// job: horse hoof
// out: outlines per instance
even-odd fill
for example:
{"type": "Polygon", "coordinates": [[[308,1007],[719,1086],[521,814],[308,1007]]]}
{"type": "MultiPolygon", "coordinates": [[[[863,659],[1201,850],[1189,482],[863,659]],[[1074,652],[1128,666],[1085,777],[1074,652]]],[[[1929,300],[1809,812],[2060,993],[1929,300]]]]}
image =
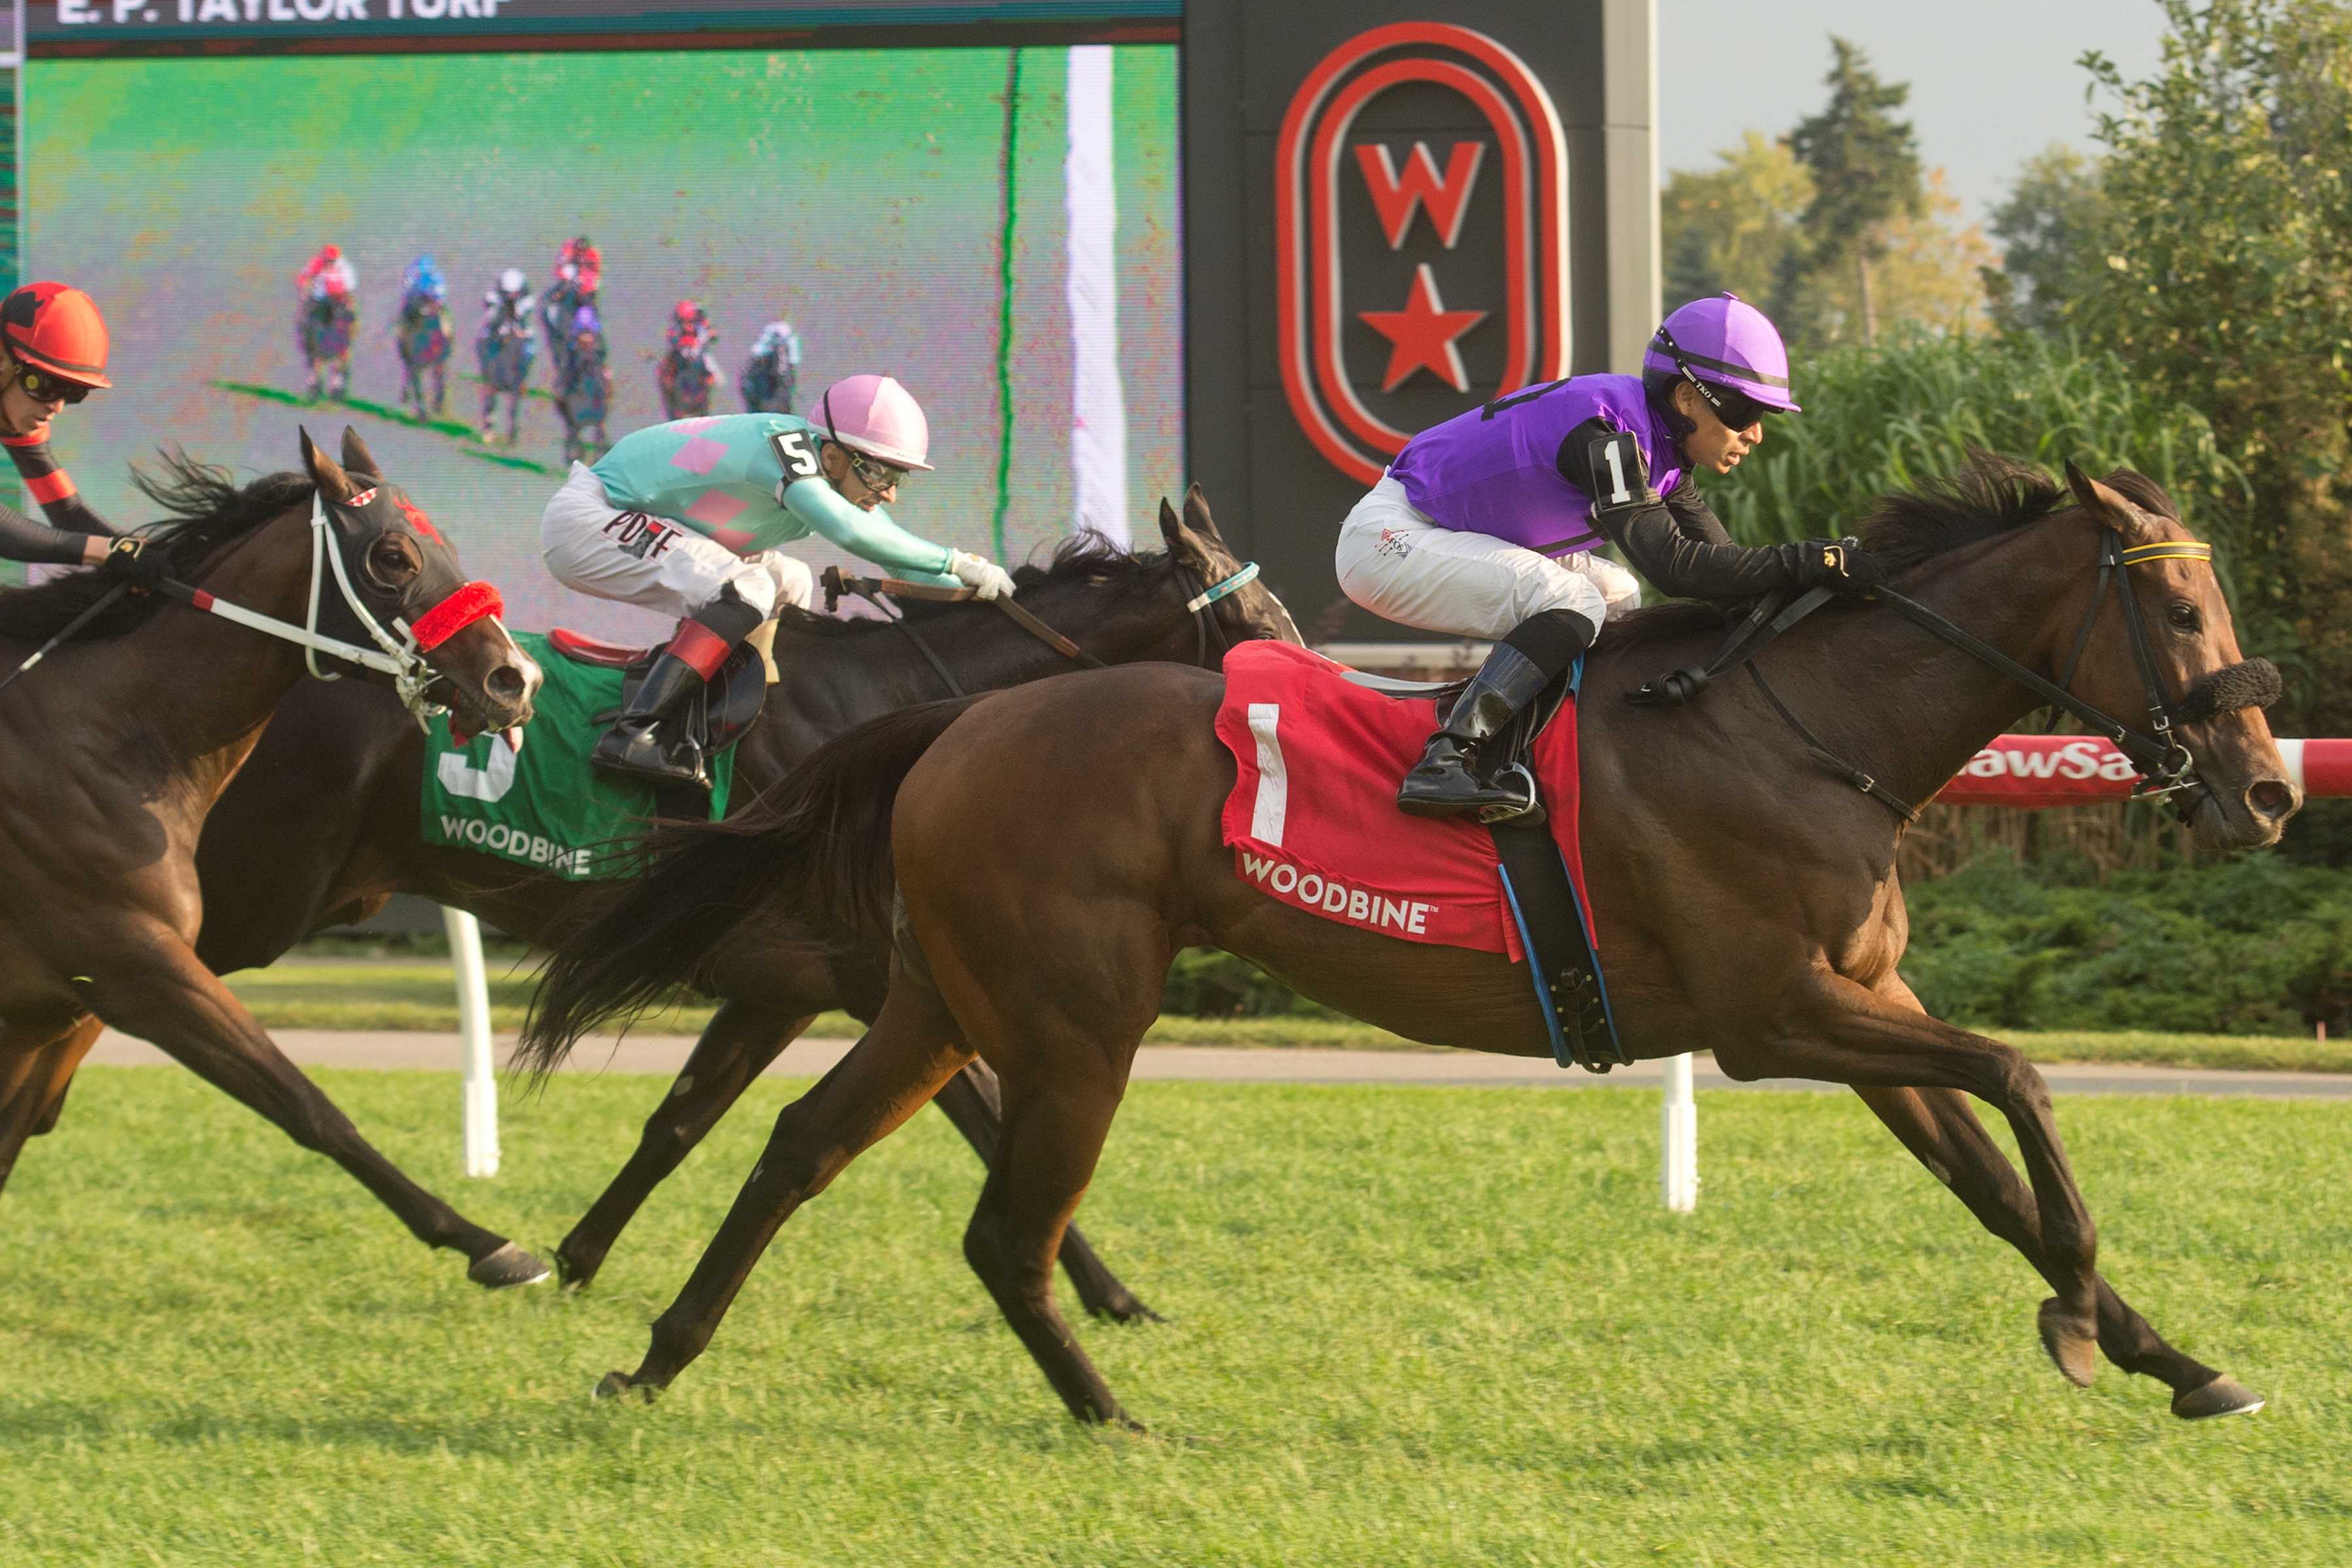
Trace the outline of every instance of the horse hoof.
{"type": "Polygon", "coordinates": [[[1167,1321],[1165,1318],[1130,1294],[1122,1294],[1091,1310],[1091,1316],[1124,1325],[1142,1323],[1161,1323],[1167,1321]]]}
{"type": "Polygon", "coordinates": [[[545,1262],[511,1242],[507,1242],[472,1263],[467,1273],[470,1280],[492,1290],[538,1283],[549,1278],[551,1271],[545,1262]]]}
{"type": "Polygon", "coordinates": [[[607,1373],[595,1386],[593,1396],[599,1401],[614,1400],[634,1394],[641,1403],[651,1404],[660,1391],[657,1386],[650,1384],[641,1385],[635,1383],[629,1374],[614,1370],[607,1373]]]}
{"type": "Polygon", "coordinates": [[[567,1290],[583,1290],[592,1283],[601,1265],[601,1258],[575,1260],[560,1247],[555,1253],[555,1266],[560,1283],[567,1290]]]}
{"type": "Polygon", "coordinates": [[[2076,1386],[2089,1387],[2096,1375],[2098,1354],[2095,1320],[2072,1316],[2055,1298],[2044,1300],[2038,1312],[2038,1327],[2045,1349],[2062,1373],[2076,1386]]]}
{"type": "Polygon", "coordinates": [[[2177,1394],[2171,1402],[2171,1413],[2185,1420],[2198,1420],[2260,1411],[2267,1401],[2227,1376],[2219,1376],[2196,1390],[2177,1394]]]}

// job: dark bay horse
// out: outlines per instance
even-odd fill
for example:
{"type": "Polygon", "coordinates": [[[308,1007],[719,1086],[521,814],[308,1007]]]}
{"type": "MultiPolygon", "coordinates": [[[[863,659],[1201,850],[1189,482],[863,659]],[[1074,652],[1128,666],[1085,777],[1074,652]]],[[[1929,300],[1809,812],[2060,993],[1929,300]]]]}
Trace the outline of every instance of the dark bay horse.
{"type": "Polygon", "coordinates": [[[308,371],[310,397],[341,402],[348,389],[350,354],[356,320],[356,307],[347,293],[332,293],[301,300],[298,321],[298,344],[308,371]]]}
{"type": "MultiPolygon", "coordinates": [[[[360,612],[409,635],[429,669],[396,660],[473,729],[505,729],[528,721],[541,674],[497,621],[488,587],[462,580],[454,551],[422,511],[385,481],[357,437],[346,431],[342,466],[301,440],[308,474],[278,473],[239,488],[224,472],[171,456],[163,477],[141,481],[173,519],[148,531],[195,598],[149,593],[120,600],[0,695],[0,756],[11,785],[0,811],[0,1183],[29,1137],[54,1126],[72,1074],[105,1023],[147,1040],[358,1178],[428,1244],[463,1251],[477,1282],[497,1287],[544,1277],[545,1266],[501,1237],[471,1223],[397,1171],[287,1058],[193,951],[204,909],[194,857],[204,819],[304,669],[305,648],[228,617],[234,605],[301,632],[311,598],[315,549],[336,552],[317,630],[373,657],[360,612]]],[[[0,668],[8,668],[111,590],[103,575],[79,574],[0,594],[0,668]]]]}
{"type": "MultiPolygon", "coordinates": [[[[558,956],[525,1048],[542,1065],[614,1006],[632,1005],[663,969],[730,987],[766,964],[799,963],[791,916],[814,902],[839,927],[872,930],[900,924],[887,1005],[862,1043],[779,1121],[773,1137],[635,1373],[612,1373],[604,1390],[665,1387],[698,1354],[777,1227],[978,1052],[1003,1080],[1002,1143],[965,1238],[966,1256],[1070,1412],[1084,1421],[1126,1419],[1052,1300],[1053,1248],[1086,1189],[1174,952],[1202,944],[1238,953],[1310,997],[1427,1043],[1542,1058],[1552,1049],[1523,970],[1495,954],[1414,944],[1296,910],[1238,878],[1220,818],[1237,771],[1211,728],[1224,686],[1215,674],[1150,666],[1084,675],[964,703],[940,702],[875,721],[829,745],[740,823],[665,831],[647,877],[558,956]],[[747,897],[731,908],[678,898],[718,864],[747,897]]],[[[1645,675],[1705,661],[1722,628],[1669,607],[1612,628],[1590,657],[1581,710],[1586,868],[1621,1034],[1639,1058],[1708,1047],[1733,1078],[1801,1077],[1850,1085],[1990,1231],[2015,1245],[2055,1292],[2038,1314],[2043,1345],[2069,1380],[2088,1383],[2099,1354],[2168,1384],[2184,1418],[2257,1408],[2255,1394],[2169,1346],[2097,1274],[2093,1222],[2069,1170],[2044,1081],[2013,1047],[1928,1017],[1896,972],[1908,931],[1894,859],[1903,821],[1816,761],[1748,681],[1725,681],[1689,711],[1619,702],[1645,675]],[[1998,1109],[2014,1131],[2027,1170],[2022,1183],[1963,1097],[1998,1109]]],[[[2134,474],[2059,487],[2033,470],[1985,458],[1953,484],[1885,500],[1865,531],[1904,595],[2107,714],[2144,713],[2151,686],[2173,697],[2198,783],[2188,796],[2200,841],[2220,848],[2271,844],[2299,805],[2256,703],[2276,671],[2241,658],[2221,588],[2155,485],[2134,474]]],[[[1892,598],[1811,618],[1758,658],[1780,698],[1836,752],[1908,800],[1927,799],[1979,747],[2047,698],[1926,627],[1892,598]]]]}
{"type": "MultiPolygon", "coordinates": [[[[318,928],[367,918],[394,892],[410,892],[472,911],[501,931],[544,944],[599,896],[593,885],[527,874],[505,860],[423,842],[417,824],[425,740],[397,706],[379,693],[339,688],[300,688],[289,696],[245,770],[208,818],[197,854],[206,913],[196,952],[216,973],[268,964],[318,928]]],[[[749,1085],[822,1010],[841,1005],[870,1021],[887,989],[887,942],[874,941],[765,971],[723,994],[723,1004],[644,1128],[638,1148],[557,1249],[556,1262],[567,1284],[585,1286],[637,1209],[749,1085]]],[[[1256,582],[1192,614],[1187,601],[1240,570],[1196,488],[1180,517],[1162,503],[1164,554],[1128,555],[1087,540],[1066,544],[1050,568],[1022,568],[1017,602],[1098,658],[1115,664],[1154,658],[1214,665],[1231,641],[1298,636],[1273,594],[1256,582]]],[[[781,621],[774,650],[782,678],[739,752],[738,803],[772,786],[825,740],[870,717],[941,695],[946,688],[913,639],[877,620],[835,620],[793,612],[781,621]]],[[[966,690],[983,690],[1057,676],[1077,667],[990,606],[909,606],[909,625],[966,690]]],[[[1124,1320],[1146,1311],[1074,1233],[1064,1258],[1090,1311],[1124,1320]]],[[[994,1146],[993,1080],[982,1067],[942,1093],[939,1102],[984,1155],[994,1146]]]]}

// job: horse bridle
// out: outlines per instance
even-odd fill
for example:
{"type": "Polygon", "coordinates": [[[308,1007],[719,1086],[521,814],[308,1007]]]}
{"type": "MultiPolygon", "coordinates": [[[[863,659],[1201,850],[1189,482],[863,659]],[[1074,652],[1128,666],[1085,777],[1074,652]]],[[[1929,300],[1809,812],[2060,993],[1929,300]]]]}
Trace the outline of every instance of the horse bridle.
{"type": "Polygon", "coordinates": [[[423,656],[470,625],[503,613],[502,597],[491,584],[466,581],[412,621],[394,615],[398,639],[372,613],[355,588],[320,491],[314,489],[310,522],[312,557],[306,621],[299,626],[217,598],[205,590],[171,577],[160,583],[159,590],[195,608],[303,647],[306,669],[322,681],[341,679],[341,674],[320,668],[320,654],[391,676],[401,704],[427,730],[432,716],[449,710],[428,700],[427,692],[444,679],[423,656]],[[330,566],[344,604],[376,647],[369,649],[320,632],[324,577],[330,566]]]}
{"type": "MultiPolygon", "coordinates": [[[[2118,530],[2101,526],[2098,588],[2073,640],[2071,651],[2056,682],[2041,676],[1920,603],[1883,585],[1872,594],[1931,634],[2034,692],[2050,708],[2072,714],[2116,746],[2141,774],[2131,792],[2133,798],[2157,798],[2196,790],[2174,807],[2185,822],[2209,788],[2198,774],[2193,756],[2173,732],[2176,722],[2196,722],[2242,708],[2266,706],[2281,693],[2280,673],[2267,658],[2245,660],[2202,676],[2179,704],[2171,700],[2141,618],[2129,567],[2161,560],[2212,561],[2211,544],[2191,540],[2164,540],[2126,547],[2118,530]],[[2071,684],[2113,584],[2147,701],[2148,728],[2137,731],[2072,694],[2071,684]]],[[[1821,761],[1907,822],[1916,819],[1919,810],[1828,748],[1773,692],[1751,660],[1763,643],[1826,602],[1826,592],[1816,590],[1789,604],[1759,638],[1744,626],[1727,654],[1706,671],[1677,672],[1686,689],[1650,699],[1682,701],[1733,659],[1745,663],[1765,698],[1821,761]]],[[[1639,699],[1661,684],[1654,682],[1634,696],[1639,699]]],[[[1765,620],[1761,606],[1750,627],[1765,620]]]]}
{"type": "MultiPolygon", "coordinates": [[[[827,614],[833,613],[844,595],[864,599],[906,636],[955,697],[971,695],[908,621],[886,601],[890,598],[909,598],[939,602],[968,602],[976,598],[976,591],[965,585],[950,589],[887,577],[852,577],[829,565],[822,574],[827,614]]],[[[1212,607],[1258,577],[1260,566],[1253,561],[1189,597],[1183,607],[1196,627],[1196,666],[1214,669],[1209,658],[1209,640],[1213,622],[1219,663],[1234,643],[1212,607]]],[[[1023,629],[1063,657],[1090,668],[1109,668],[1104,661],[1006,595],[991,602],[1023,629]]],[[[1187,586],[1184,565],[1171,561],[1180,587],[1187,586]]]]}

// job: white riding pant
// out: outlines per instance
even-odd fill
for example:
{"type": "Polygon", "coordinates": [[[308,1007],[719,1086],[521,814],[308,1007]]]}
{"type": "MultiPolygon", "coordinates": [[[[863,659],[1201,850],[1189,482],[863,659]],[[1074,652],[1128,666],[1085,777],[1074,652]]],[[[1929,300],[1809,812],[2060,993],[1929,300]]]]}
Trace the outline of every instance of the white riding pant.
{"type": "Polygon", "coordinates": [[[1575,611],[1598,628],[1640,605],[1640,582],[1630,571],[1595,553],[1582,552],[1554,559],[1492,536],[1442,528],[1411,504],[1401,483],[1384,476],[1351,510],[1339,531],[1334,561],[1339,584],[1350,600],[1386,619],[1419,629],[1498,640],[1532,615],[1559,608],[1575,611]]]}
{"type": "Polygon", "coordinates": [[[567,480],[546,505],[541,525],[542,554],[551,573],[565,585],[589,595],[634,604],[684,620],[731,584],[740,598],[768,618],[782,605],[806,608],[814,597],[814,574],[805,563],[774,551],[744,557],[673,521],[614,507],[593,470],[575,461],[567,480]]]}

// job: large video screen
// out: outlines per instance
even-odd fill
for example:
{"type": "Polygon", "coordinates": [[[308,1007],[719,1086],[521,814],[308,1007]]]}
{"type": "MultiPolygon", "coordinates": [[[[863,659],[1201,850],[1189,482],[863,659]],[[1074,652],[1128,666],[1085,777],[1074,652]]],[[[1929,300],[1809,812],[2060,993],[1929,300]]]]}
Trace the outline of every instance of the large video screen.
{"type": "MultiPolygon", "coordinates": [[[[1071,136],[1074,51],[1059,47],[34,60],[25,70],[25,277],[66,279],[92,292],[112,326],[114,388],[60,417],[55,447],[94,505],[118,525],[149,517],[128,466],[164,444],[251,472],[298,466],[297,426],[329,439],[354,425],[394,479],[453,531],[470,568],[500,584],[514,624],[638,636],[661,629],[646,613],[578,599],[550,579],[538,557],[538,518],[566,471],[562,394],[589,407],[541,326],[511,443],[502,396],[485,439],[479,333],[486,293],[513,267],[544,301],[564,242],[585,236],[602,260],[595,303],[611,383],[603,432],[612,438],[666,417],[661,371],[676,306],[695,300],[716,331],[709,412],[741,410],[744,361],[770,322],[788,320],[800,341],[796,413],[836,376],[872,370],[898,376],[928,410],[937,473],[917,476],[892,510],[912,531],[1017,564],[1070,531],[1079,493],[1073,456],[1074,395],[1123,419],[1126,511],[1141,543],[1158,497],[1180,491],[1182,447],[1176,50],[1153,44],[1094,51],[1086,147],[1071,136]],[[400,315],[404,274],[428,254],[447,281],[446,403],[404,410],[400,315]],[[348,384],[313,394],[310,353],[335,346],[338,309],[317,314],[297,275],[330,243],[352,268],[348,384]],[[1108,216],[1110,255],[1074,258],[1074,225],[1099,240],[1108,216]],[[1098,73],[1110,64],[1107,169],[1098,73]]],[[[802,552],[818,568],[843,557],[819,542],[802,552]]]]}

